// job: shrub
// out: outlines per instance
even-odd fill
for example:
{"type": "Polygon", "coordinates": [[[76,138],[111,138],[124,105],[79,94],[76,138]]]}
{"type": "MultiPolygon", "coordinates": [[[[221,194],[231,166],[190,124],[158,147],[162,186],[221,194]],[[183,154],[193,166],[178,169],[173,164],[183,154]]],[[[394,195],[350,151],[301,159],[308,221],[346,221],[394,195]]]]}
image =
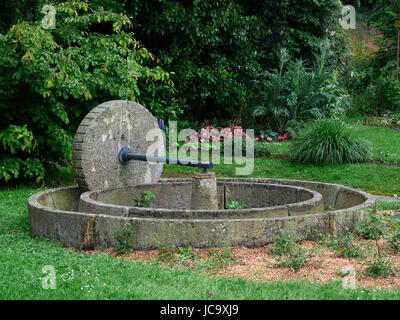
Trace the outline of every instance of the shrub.
{"type": "Polygon", "coordinates": [[[233,255],[230,244],[226,244],[222,252],[219,250],[212,248],[208,249],[209,259],[201,259],[196,261],[196,268],[202,268],[208,270],[212,270],[216,271],[224,268],[236,261],[236,259],[233,255]]]}
{"type": "Polygon", "coordinates": [[[400,80],[397,79],[393,69],[395,68],[392,63],[388,63],[388,65],[381,70],[381,74],[375,81],[370,84],[363,94],[359,95],[357,98],[360,110],[367,114],[381,114],[387,111],[397,111],[400,103],[400,80]]]}
{"type": "Polygon", "coordinates": [[[281,256],[289,254],[293,249],[295,246],[297,241],[295,237],[292,233],[285,230],[281,230],[279,235],[275,237],[273,241],[273,245],[271,250],[273,254],[277,255],[281,255],[281,256]]]}
{"type": "MultiPolygon", "coordinates": [[[[0,119],[0,130],[2,143],[6,142],[7,151],[1,153],[2,162],[17,157],[12,153],[19,148],[19,142],[27,146],[21,151],[26,152],[31,144],[31,156],[42,162],[63,163],[72,161],[71,149],[74,133],[80,121],[89,110],[101,102],[116,99],[133,100],[143,104],[158,118],[172,116],[177,113],[176,104],[170,99],[173,92],[173,84],[168,73],[160,67],[161,63],[135,39],[129,29],[132,21],[125,15],[102,10],[92,10],[88,2],[78,1],[63,1],[55,5],[57,24],[55,29],[43,29],[41,23],[43,15],[39,16],[37,21],[30,23],[24,19],[11,27],[6,34],[0,34],[0,111],[2,115],[0,119]],[[16,134],[16,141],[8,138],[19,130],[23,132],[16,134]],[[26,127],[32,134],[25,135],[26,127]]],[[[36,164],[36,170],[26,170],[35,178],[41,180],[40,166],[36,164]]],[[[14,178],[24,176],[24,164],[18,169],[22,174],[16,174],[18,164],[14,163],[14,178]]],[[[3,171],[3,178],[10,179],[11,173],[3,171]]],[[[27,158],[18,156],[23,162],[27,158]]]]}
{"type": "Polygon", "coordinates": [[[134,239],[134,231],[130,230],[129,226],[125,226],[122,231],[115,231],[113,235],[113,237],[116,241],[117,243],[114,247],[114,251],[118,254],[127,253],[131,252],[133,250],[133,246],[132,242],[134,239]]]}
{"type": "Polygon", "coordinates": [[[272,153],[268,144],[269,143],[263,142],[255,142],[254,145],[254,156],[256,157],[260,157],[271,156],[272,153]]]}
{"type": "Polygon", "coordinates": [[[360,162],[364,162],[370,159],[371,155],[367,143],[354,135],[349,127],[344,123],[338,120],[332,119],[321,119],[312,123],[306,128],[299,132],[290,149],[290,151],[293,160],[302,163],[306,163],[319,165],[336,164],[360,162]]]}
{"type": "Polygon", "coordinates": [[[367,261],[365,263],[367,266],[366,270],[366,274],[370,276],[375,278],[382,277],[386,278],[395,273],[395,272],[392,266],[394,264],[386,256],[378,254],[379,253],[374,253],[373,258],[373,260],[367,261]]]}
{"type": "Polygon", "coordinates": [[[400,252],[400,223],[398,219],[400,215],[394,215],[396,216],[388,217],[387,222],[387,229],[383,237],[383,238],[387,240],[390,245],[392,250],[396,252],[400,252]]]}
{"type": "Polygon", "coordinates": [[[289,267],[296,272],[299,271],[300,267],[307,263],[311,255],[310,251],[306,249],[301,247],[298,243],[298,239],[290,232],[285,230],[281,230],[279,235],[274,238],[273,244],[271,252],[275,255],[281,256],[277,259],[276,267],[289,267]]]}
{"type": "Polygon", "coordinates": [[[335,234],[331,234],[322,237],[321,241],[323,245],[329,248],[334,251],[337,256],[347,258],[363,257],[366,253],[363,246],[359,242],[357,238],[350,232],[347,229],[344,233],[339,235],[335,234]]]}
{"type": "Polygon", "coordinates": [[[303,60],[292,61],[287,49],[282,48],[279,53],[279,59],[278,68],[271,71],[266,71],[258,82],[260,87],[259,97],[259,101],[253,112],[253,117],[262,119],[271,123],[272,128],[280,133],[287,131],[293,135],[293,130],[292,126],[300,120],[314,119],[320,117],[332,116],[344,113],[345,108],[349,105],[348,99],[343,90],[338,84],[333,72],[328,67],[328,60],[332,54],[329,42],[325,40],[319,42],[319,53],[315,55],[315,62],[312,68],[308,67],[303,60]]]}
{"type": "Polygon", "coordinates": [[[302,266],[308,262],[309,255],[307,254],[307,250],[299,246],[295,246],[289,251],[287,255],[279,258],[278,259],[277,267],[289,267],[293,270],[297,272],[300,268],[302,266]]]}
{"type": "Polygon", "coordinates": [[[4,179],[7,182],[12,179],[17,179],[22,177],[28,179],[34,179],[38,183],[44,180],[45,170],[42,164],[38,161],[28,156],[36,149],[37,143],[31,131],[28,130],[26,125],[22,126],[10,125],[6,130],[0,130],[0,143],[3,147],[3,151],[0,151],[0,179],[4,179]]]}
{"type": "Polygon", "coordinates": [[[381,238],[387,228],[384,223],[382,218],[377,217],[376,214],[375,214],[369,213],[366,219],[364,219],[357,223],[356,228],[357,233],[361,236],[366,239],[373,239],[375,240],[381,238]]]}

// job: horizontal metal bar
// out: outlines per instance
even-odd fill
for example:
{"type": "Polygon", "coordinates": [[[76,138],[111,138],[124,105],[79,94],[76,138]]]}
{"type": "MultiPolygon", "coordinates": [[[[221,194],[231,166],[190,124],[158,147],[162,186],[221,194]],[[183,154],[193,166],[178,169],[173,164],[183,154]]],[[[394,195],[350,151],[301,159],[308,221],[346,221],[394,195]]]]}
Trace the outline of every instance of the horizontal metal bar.
{"type": "Polygon", "coordinates": [[[205,173],[207,169],[213,168],[213,162],[198,162],[200,161],[182,159],[165,157],[152,156],[143,154],[133,154],[129,148],[121,148],[119,155],[119,159],[122,164],[127,164],[131,160],[160,163],[173,164],[185,166],[195,167],[202,168],[205,173]]]}

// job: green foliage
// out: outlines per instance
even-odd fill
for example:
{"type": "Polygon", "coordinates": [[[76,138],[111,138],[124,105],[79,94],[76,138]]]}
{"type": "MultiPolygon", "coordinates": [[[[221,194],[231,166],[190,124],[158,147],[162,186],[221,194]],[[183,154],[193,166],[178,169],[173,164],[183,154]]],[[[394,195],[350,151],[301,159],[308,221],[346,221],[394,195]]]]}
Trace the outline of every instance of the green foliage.
{"type": "Polygon", "coordinates": [[[271,251],[274,255],[280,256],[277,260],[276,267],[289,267],[293,270],[297,272],[300,268],[302,266],[308,262],[311,255],[310,251],[300,246],[297,239],[294,234],[290,232],[285,230],[281,230],[279,235],[274,238],[273,245],[271,251]]]}
{"type": "Polygon", "coordinates": [[[254,145],[254,156],[257,157],[262,157],[271,156],[272,153],[268,143],[264,142],[255,142],[254,145]]]}
{"type": "Polygon", "coordinates": [[[164,71],[161,67],[161,62],[138,41],[129,30],[131,20],[124,14],[109,12],[102,9],[93,10],[87,2],[77,1],[67,1],[56,4],[56,29],[42,29],[41,22],[42,16],[38,16],[36,22],[21,21],[12,26],[5,35],[0,35],[0,109],[2,115],[0,122],[1,139],[9,148],[10,153],[22,146],[17,143],[36,142],[38,147],[30,154],[41,161],[61,163],[70,162],[73,136],[80,121],[87,112],[100,102],[115,99],[125,99],[137,101],[147,107],[156,117],[165,116],[175,117],[179,112],[179,108],[172,98],[174,91],[170,73],[164,71]],[[33,134],[22,137],[16,130],[26,130],[26,124],[33,134]],[[19,138],[10,140],[16,133],[19,138]],[[15,127],[9,127],[12,122],[15,127]]]}
{"type": "Polygon", "coordinates": [[[314,122],[304,129],[299,132],[290,149],[290,153],[293,159],[298,162],[320,165],[335,164],[362,162],[369,160],[371,156],[367,143],[358,137],[352,132],[351,128],[341,121],[332,119],[322,119],[314,122]]]}
{"type": "Polygon", "coordinates": [[[369,19],[369,24],[373,26],[377,30],[381,36],[376,38],[376,42],[380,48],[379,53],[381,60],[387,60],[395,57],[396,52],[397,36],[396,30],[394,26],[394,19],[400,10],[400,2],[396,0],[370,0],[371,3],[373,3],[373,9],[371,15],[369,19]]]}
{"type": "Polygon", "coordinates": [[[335,0],[324,0],[316,1],[312,0],[292,1],[257,0],[253,1],[241,0],[245,9],[248,14],[253,14],[261,20],[261,27],[265,33],[256,39],[258,47],[264,49],[265,58],[264,56],[265,65],[271,65],[276,64],[276,59],[275,52],[277,48],[282,47],[290,48],[291,54],[297,58],[312,60],[318,42],[322,37],[326,36],[332,44],[334,53],[330,60],[330,64],[337,65],[342,60],[346,60],[347,56],[347,52],[345,37],[342,27],[337,23],[342,14],[340,13],[342,6],[340,2],[335,0]]]}
{"type": "Polygon", "coordinates": [[[204,269],[212,271],[217,271],[226,267],[236,261],[236,259],[233,255],[229,244],[227,244],[222,251],[212,248],[208,249],[209,258],[201,258],[197,260],[195,264],[196,268],[204,269]]]}
{"type": "Polygon", "coordinates": [[[195,1],[191,3],[180,1],[169,1],[163,0],[155,2],[147,1],[134,1],[125,7],[126,13],[134,15],[133,23],[138,36],[163,62],[167,68],[175,73],[173,79],[179,94],[179,104],[185,108],[186,114],[194,120],[217,119],[241,118],[252,96],[251,82],[260,71],[259,53],[253,43],[252,38],[261,33],[256,17],[244,15],[242,7],[236,2],[228,0],[195,1]]]}
{"type": "Polygon", "coordinates": [[[347,230],[342,234],[331,234],[323,236],[321,239],[322,244],[327,247],[334,251],[337,256],[351,259],[357,257],[364,257],[366,254],[365,248],[360,244],[358,240],[353,234],[347,230]]]}
{"type": "Polygon", "coordinates": [[[384,234],[382,238],[386,240],[390,244],[390,248],[394,251],[396,252],[400,252],[400,215],[398,214],[397,214],[393,216],[386,216],[384,220],[385,222],[386,230],[385,228],[384,234]]]}
{"type": "Polygon", "coordinates": [[[36,1],[28,0],[20,0],[16,1],[6,1],[0,2],[0,34],[6,33],[9,28],[20,20],[32,22],[36,20],[39,16],[43,17],[45,15],[41,15],[41,10],[45,4],[46,5],[53,4],[51,3],[55,1],[43,0],[34,0],[36,1]]]}
{"type": "Polygon", "coordinates": [[[363,94],[358,97],[359,101],[359,107],[361,111],[367,114],[373,114],[380,115],[388,111],[398,111],[400,103],[400,82],[397,78],[395,73],[393,64],[389,64],[381,70],[379,77],[368,86],[363,94]]]}
{"type": "Polygon", "coordinates": [[[394,19],[400,10],[400,2],[396,0],[383,0],[371,1],[372,9],[368,22],[368,26],[375,29],[379,36],[375,36],[375,44],[379,47],[378,51],[371,54],[367,49],[364,43],[360,43],[356,48],[354,57],[349,65],[343,82],[349,90],[353,96],[352,111],[357,114],[380,115],[384,112],[397,110],[400,103],[400,82],[397,80],[396,57],[397,33],[394,24],[394,19]]]}
{"type": "Polygon", "coordinates": [[[361,41],[355,44],[354,55],[351,60],[348,66],[346,71],[343,75],[343,79],[342,80],[346,88],[354,95],[356,95],[364,92],[367,87],[368,87],[375,77],[375,73],[373,62],[370,52],[364,41],[361,41]]]}
{"type": "Polygon", "coordinates": [[[315,55],[315,62],[312,68],[307,67],[303,60],[299,59],[292,63],[288,50],[284,48],[280,50],[278,68],[270,72],[266,71],[259,82],[261,88],[260,95],[261,99],[258,106],[253,110],[253,116],[271,124],[272,128],[283,134],[289,126],[299,120],[306,120],[312,118],[318,118],[330,116],[336,116],[343,113],[348,104],[348,100],[342,89],[338,85],[336,80],[332,75],[332,71],[328,66],[328,60],[332,53],[330,50],[330,43],[326,41],[319,41],[319,53],[315,55]]]}
{"type": "Polygon", "coordinates": [[[178,250],[177,249],[167,245],[163,246],[159,246],[157,250],[158,256],[158,260],[162,262],[168,262],[173,260],[176,259],[176,255],[178,254],[178,250]]]}
{"type": "Polygon", "coordinates": [[[183,265],[190,268],[195,269],[199,269],[211,271],[217,271],[224,268],[237,260],[233,255],[229,244],[227,244],[222,251],[219,249],[212,248],[208,249],[208,258],[194,252],[192,247],[179,247],[171,246],[167,245],[158,247],[158,260],[164,263],[168,263],[170,265],[183,265]]]}
{"type": "Polygon", "coordinates": [[[365,262],[365,264],[367,267],[365,270],[366,274],[369,276],[376,278],[380,277],[387,278],[391,275],[396,273],[395,272],[393,268],[393,263],[385,256],[374,252],[373,259],[365,262]]]}
{"type": "Polygon", "coordinates": [[[191,2],[174,0],[144,1],[134,0],[124,6],[125,12],[133,17],[134,28],[138,37],[160,58],[168,69],[175,72],[173,79],[179,92],[179,102],[185,109],[186,116],[196,120],[213,119],[223,120],[242,119],[251,122],[251,113],[258,98],[258,89],[253,85],[259,74],[277,62],[276,51],[279,47],[288,47],[295,58],[312,59],[319,38],[327,35],[326,29],[329,29],[329,39],[336,55],[330,58],[330,64],[337,65],[340,58],[345,56],[340,25],[337,22],[340,12],[339,3],[335,0],[276,2],[272,0],[251,2],[247,1],[216,0],[191,2]],[[335,29],[336,35],[330,36],[335,29]]]}
{"type": "Polygon", "coordinates": [[[227,205],[227,209],[237,210],[242,209],[243,209],[243,206],[240,205],[238,201],[230,201],[232,202],[228,202],[227,205]]]}
{"type": "Polygon", "coordinates": [[[271,251],[273,254],[282,256],[287,255],[291,252],[296,245],[297,241],[296,237],[290,232],[285,230],[281,230],[279,235],[275,237],[273,241],[273,245],[271,251]]]}
{"type": "Polygon", "coordinates": [[[33,136],[32,132],[27,129],[27,125],[21,126],[10,125],[7,129],[0,131],[0,142],[3,146],[4,150],[9,152],[14,155],[18,151],[30,153],[32,151],[36,148],[36,141],[33,136]]]}
{"type": "Polygon", "coordinates": [[[0,276],[2,283],[0,290],[0,298],[5,300],[22,299],[46,300],[67,298],[76,300],[119,299],[133,300],[131,298],[147,300],[161,299],[168,300],[201,300],[207,298],[206,292],[212,291],[214,300],[250,300],[297,299],[320,300],[326,299],[335,300],[400,300],[400,290],[370,290],[364,289],[344,290],[334,282],[324,285],[308,281],[281,281],[274,283],[259,281],[250,281],[225,277],[210,277],[209,275],[176,268],[165,268],[153,263],[144,263],[111,257],[102,253],[92,254],[67,250],[57,243],[32,236],[26,209],[27,198],[36,193],[37,189],[18,188],[0,191],[0,264],[0,276]],[[57,290],[42,290],[39,279],[43,277],[42,269],[50,260],[57,272],[57,290]],[[8,232],[11,230],[18,230],[18,232],[8,232]]]}
{"type": "Polygon", "coordinates": [[[132,251],[133,249],[134,233],[130,228],[130,226],[125,226],[122,231],[116,231],[114,232],[113,237],[116,241],[117,243],[114,247],[114,251],[118,254],[128,253],[132,251]]]}
{"type": "Polygon", "coordinates": [[[387,228],[382,218],[378,217],[376,214],[370,213],[364,219],[357,223],[356,228],[357,233],[361,236],[366,239],[380,239],[384,233],[387,228]]]}
{"type": "Polygon", "coordinates": [[[299,246],[295,246],[289,251],[287,255],[278,258],[276,266],[280,268],[283,267],[290,267],[293,271],[298,272],[301,266],[305,265],[308,261],[309,259],[309,255],[307,250],[306,249],[299,246]]]}
{"type": "Polygon", "coordinates": [[[6,183],[12,179],[18,179],[23,178],[27,180],[33,179],[37,183],[43,182],[45,175],[45,170],[43,165],[35,159],[29,158],[23,159],[18,158],[0,157],[0,179],[4,179],[6,183]]]}
{"type": "Polygon", "coordinates": [[[154,194],[150,191],[146,191],[134,201],[136,201],[136,206],[139,207],[146,207],[146,208],[150,207],[154,198],[154,194]]]}
{"type": "Polygon", "coordinates": [[[3,147],[3,151],[0,151],[0,178],[7,182],[13,179],[18,179],[22,178],[29,179],[34,179],[38,183],[44,181],[45,170],[42,164],[35,159],[28,157],[29,154],[34,151],[37,145],[34,137],[31,131],[28,130],[26,125],[22,126],[11,125],[4,130],[0,130],[0,143],[3,147]]]}

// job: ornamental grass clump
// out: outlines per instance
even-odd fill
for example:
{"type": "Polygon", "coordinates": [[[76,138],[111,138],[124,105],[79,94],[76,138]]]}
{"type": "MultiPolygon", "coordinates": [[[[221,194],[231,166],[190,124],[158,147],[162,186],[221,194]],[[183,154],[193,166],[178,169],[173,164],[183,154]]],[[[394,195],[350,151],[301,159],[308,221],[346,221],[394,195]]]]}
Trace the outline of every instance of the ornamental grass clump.
{"type": "Polygon", "coordinates": [[[350,163],[358,163],[365,162],[371,159],[371,154],[367,142],[357,137],[345,123],[339,120],[331,119],[321,119],[314,122],[300,132],[299,132],[290,149],[290,153],[294,161],[301,163],[305,163],[319,165],[350,163]]]}

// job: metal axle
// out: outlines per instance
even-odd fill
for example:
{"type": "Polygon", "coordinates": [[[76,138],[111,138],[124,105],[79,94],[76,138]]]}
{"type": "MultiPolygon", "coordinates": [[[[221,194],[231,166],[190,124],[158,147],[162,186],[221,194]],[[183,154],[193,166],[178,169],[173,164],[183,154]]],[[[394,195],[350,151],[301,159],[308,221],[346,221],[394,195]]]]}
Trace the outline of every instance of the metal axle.
{"type": "Polygon", "coordinates": [[[131,150],[127,147],[125,147],[120,150],[119,155],[119,160],[123,165],[127,164],[131,160],[160,163],[175,164],[184,166],[197,167],[203,169],[203,173],[207,173],[207,169],[211,169],[213,166],[213,162],[201,162],[193,160],[185,160],[176,158],[162,157],[154,156],[150,156],[143,154],[135,154],[131,153],[131,150]]]}

